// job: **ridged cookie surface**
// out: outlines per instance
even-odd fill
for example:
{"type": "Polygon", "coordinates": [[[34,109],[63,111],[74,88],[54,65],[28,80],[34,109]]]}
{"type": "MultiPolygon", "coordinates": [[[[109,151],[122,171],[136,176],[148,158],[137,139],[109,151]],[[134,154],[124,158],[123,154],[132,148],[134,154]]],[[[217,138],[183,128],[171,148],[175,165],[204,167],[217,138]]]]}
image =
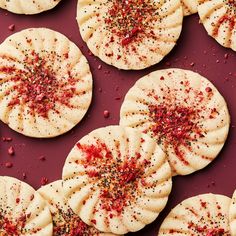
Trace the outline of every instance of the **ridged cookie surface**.
{"type": "Polygon", "coordinates": [[[229,220],[230,224],[231,236],[236,236],[236,191],[235,191],[232,197],[232,198],[229,211],[229,220]]]}
{"type": "Polygon", "coordinates": [[[5,236],[52,236],[53,225],[52,224],[52,218],[48,207],[46,203],[43,199],[32,187],[25,183],[12,177],[0,176],[0,235],[5,236]]]}
{"type": "Polygon", "coordinates": [[[30,15],[40,13],[44,11],[49,10],[55,7],[61,0],[0,0],[0,8],[2,8],[14,13],[19,14],[25,14],[30,15]]]}
{"type": "Polygon", "coordinates": [[[53,235],[58,236],[66,236],[64,235],[73,236],[114,236],[113,234],[103,233],[99,232],[98,230],[93,227],[89,226],[82,221],[77,215],[75,215],[69,206],[63,192],[62,186],[62,182],[63,181],[59,180],[42,187],[38,191],[47,203],[50,210],[52,214],[53,222],[53,235]]]}
{"type": "Polygon", "coordinates": [[[57,136],[66,132],[73,128],[84,116],[90,104],[92,95],[92,78],[88,63],[86,59],[76,45],[63,35],[57,32],[44,28],[31,28],[14,34],[5,40],[0,46],[0,119],[14,130],[27,136],[44,138],[57,136]]]}
{"type": "Polygon", "coordinates": [[[173,209],[172,210],[161,225],[158,236],[181,236],[185,235],[190,236],[230,236],[229,228],[229,224],[228,213],[230,202],[230,198],[222,195],[210,194],[205,194],[192,197],[187,199],[182,202],[173,209]]]}
{"type": "Polygon", "coordinates": [[[178,69],[168,69],[153,72],[137,81],[135,85],[128,91],[121,108],[120,117],[120,123],[121,125],[135,128],[153,137],[166,153],[174,174],[186,175],[203,168],[207,165],[218,155],[224,144],[228,134],[230,119],[226,103],[224,99],[217,90],[213,84],[203,77],[196,73],[190,71],[178,69]]]}
{"type": "Polygon", "coordinates": [[[197,1],[199,0],[181,0],[181,2],[183,6],[184,16],[187,16],[192,14],[197,13],[197,6],[198,2],[197,1]]]}
{"type": "Polygon", "coordinates": [[[92,53],[105,62],[121,69],[132,70],[142,69],[157,63],[162,60],[164,56],[168,54],[175,45],[181,31],[182,27],[183,12],[180,0],[131,0],[127,1],[123,0],[98,0],[94,1],[90,0],[78,0],[77,20],[79,25],[80,32],[83,39],[87,44],[92,53]]]}
{"type": "Polygon", "coordinates": [[[201,21],[203,24],[209,35],[216,39],[218,43],[225,47],[230,48],[236,51],[236,4],[235,0],[198,0],[198,11],[201,21]]]}
{"type": "Polygon", "coordinates": [[[70,206],[75,213],[79,215],[81,219],[89,225],[92,225],[101,231],[106,232],[111,232],[117,234],[124,234],[130,231],[134,232],[139,230],[156,219],[160,212],[166,205],[172,184],[171,177],[171,170],[165,155],[159,146],[148,136],[131,128],[125,128],[117,126],[110,126],[95,130],[84,137],[77,143],[68,156],[63,171],[63,186],[64,192],[70,206]]]}

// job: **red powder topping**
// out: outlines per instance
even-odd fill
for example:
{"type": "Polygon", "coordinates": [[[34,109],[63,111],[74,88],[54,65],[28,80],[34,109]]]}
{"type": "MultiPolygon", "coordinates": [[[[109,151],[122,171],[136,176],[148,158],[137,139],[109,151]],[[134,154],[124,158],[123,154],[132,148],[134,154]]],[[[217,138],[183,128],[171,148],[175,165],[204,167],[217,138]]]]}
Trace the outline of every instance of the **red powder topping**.
{"type": "MultiPolygon", "coordinates": [[[[158,105],[150,105],[149,107],[150,115],[155,123],[152,128],[151,132],[152,131],[158,139],[158,141],[166,145],[171,144],[174,148],[175,152],[177,156],[182,157],[182,153],[180,149],[179,150],[180,145],[188,146],[190,145],[189,141],[193,139],[190,135],[194,132],[201,135],[201,131],[197,124],[198,115],[198,111],[197,111],[190,107],[170,106],[163,104],[158,105]]],[[[185,160],[186,164],[188,164],[185,160]]]]}
{"type": "Polygon", "coordinates": [[[89,177],[96,178],[97,184],[101,188],[100,198],[102,203],[101,207],[107,211],[113,211],[119,214],[122,212],[125,206],[129,205],[129,202],[134,196],[138,187],[138,183],[143,184],[144,182],[143,176],[144,172],[144,168],[150,164],[149,160],[138,161],[140,158],[140,154],[136,153],[135,157],[127,158],[126,161],[122,161],[119,159],[114,160],[111,152],[104,143],[101,143],[97,141],[96,145],[83,145],[78,142],[77,146],[84,154],[85,158],[79,163],[76,164],[81,164],[84,166],[89,177]]]}
{"type": "Polygon", "coordinates": [[[100,232],[93,227],[89,226],[86,224],[77,216],[70,210],[67,212],[66,213],[58,209],[59,211],[58,220],[60,221],[55,221],[54,224],[53,231],[53,235],[60,236],[89,236],[91,235],[98,236],[100,232]]]}
{"type": "Polygon", "coordinates": [[[198,233],[200,233],[200,235],[207,236],[221,236],[228,235],[226,236],[230,235],[230,234],[226,232],[223,228],[219,228],[216,226],[215,228],[214,226],[208,227],[206,225],[204,226],[197,226],[199,225],[192,223],[194,222],[189,222],[188,224],[188,228],[193,230],[194,231],[198,233]]]}
{"type": "Polygon", "coordinates": [[[16,220],[15,222],[9,218],[5,216],[0,215],[0,234],[4,236],[18,236],[22,235],[23,231],[24,231],[23,229],[25,226],[26,221],[26,217],[27,216],[23,215],[16,220]]]}
{"type": "Polygon", "coordinates": [[[23,61],[24,69],[18,69],[14,66],[10,67],[1,67],[0,72],[6,73],[10,77],[10,81],[14,82],[13,90],[17,92],[17,95],[14,96],[8,105],[12,107],[16,105],[22,104],[26,104],[30,108],[30,112],[33,116],[35,113],[47,119],[49,110],[55,110],[55,103],[57,102],[66,106],[71,107],[69,101],[73,96],[75,92],[75,84],[79,79],[72,78],[69,71],[65,77],[58,78],[58,76],[51,66],[51,61],[59,60],[57,55],[48,53],[48,58],[43,58],[33,51],[27,54],[28,55],[23,61]]]}
{"type": "MultiPolygon", "coordinates": [[[[216,24],[213,30],[213,35],[215,38],[218,34],[220,26],[221,25],[224,23],[228,23],[229,25],[229,29],[231,33],[234,29],[236,25],[236,19],[235,15],[230,16],[232,15],[228,13],[227,13],[221,17],[216,24]]],[[[235,11],[236,13],[236,9],[235,7],[235,11]]]]}
{"type": "Polygon", "coordinates": [[[154,37],[154,34],[150,23],[157,20],[157,16],[156,12],[157,8],[155,5],[155,2],[148,0],[113,0],[111,5],[108,11],[107,16],[105,19],[105,22],[112,33],[116,34],[121,40],[121,46],[125,46],[129,44],[133,41],[138,39],[138,36],[141,40],[141,35],[146,34],[150,35],[154,37]]]}

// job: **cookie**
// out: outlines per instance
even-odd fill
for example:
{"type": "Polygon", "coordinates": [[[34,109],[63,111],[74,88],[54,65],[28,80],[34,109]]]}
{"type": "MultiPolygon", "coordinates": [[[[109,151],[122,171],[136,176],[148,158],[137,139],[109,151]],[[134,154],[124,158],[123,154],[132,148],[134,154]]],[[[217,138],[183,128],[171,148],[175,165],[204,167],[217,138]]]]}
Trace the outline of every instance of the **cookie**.
{"type": "Polygon", "coordinates": [[[43,236],[52,236],[52,232],[53,228],[51,215],[46,203],[43,199],[32,187],[27,184],[16,179],[11,177],[1,176],[0,179],[0,235],[5,236],[18,236],[22,235],[43,236]]]}
{"type": "Polygon", "coordinates": [[[197,13],[197,6],[198,2],[197,1],[199,0],[181,0],[181,2],[183,6],[184,16],[187,16],[192,14],[197,13]]]}
{"type": "Polygon", "coordinates": [[[162,148],[166,154],[172,169],[173,174],[186,175],[203,168],[213,161],[224,145],[229,129],[230,119],[226,103],[224,99],[217,90],[213,84],[203,77],[196,73],[190,71],[178,69],[168,69],[153,72],[137,81],[135,85],[128,91],[121,108],[120,115],[120,125],[136,128],[141,131],[150,135],[162,148]]]}
{"type": "Polygon", "coordinates": [[[44,28],[31,28],[14,34],[5,40],[0,46],[0,119],[14,130],[27,136],[41,138],[46,138],[58,136],[72,129],[84,116],[91,102],[92,94],[92,76],[86,59],[76,45],[63,35],[57,32],[44,28]]]}
{"type": "Polygon", "coordinates": [[[67,200],[64,196],[62,186],[62,182],[63,181],[59,180],[42,187],[38,191],[43,198],[47,203],[50,210],[52,214],[53,220],[53,235],[58,236],[70,235],[97,236],[112,236],[113,234],[102,233],[97,230],[93,227],[86,225],[78,216],[74,214],[70,207],[68,205],[67,200]]]}
{"type": "Polygon", "coordinates": [[[218,43],[227,48],[230,48],[236,51],[236,2],[233,0],[198,0],[198,11],[201,21],[209,35],[216,39],[218,43]]]}
{"type": "Polygon", "coordinates": [[[110,126],[95,130],[84,137],[78,142],[67,157],[63,170],[63,187],[64,193],[72,210],[86,223],[93,226],[99,230],[105,232],[110,232],[116,234],[123,234],[140,230],[146,225],[154,221],[165,206],[172,186],[171,175],[171,170],[165,155],[159,146],[147,135],[133,129],[116,126],[110,126]]]}
{"type": "Polygon", "coordinates": [[[229,227],[228,213],[230,202],[230,198],[222,195],[204,194],[193,197],[187,199],[182,202],[173,209],[171,211],[162,224],[160,228],[158,236],[163,236],[161,235],[170,236],[168,235],[175,236],[185,235],[204,236],[202,235],[210,236],[217,235],[226,236],[230,236],[229,227]]]}
{"type": "Polygon", "coordinates": [[[236,236],[236,191],[235,191],[232,197],[232,198],[229,210],[229,220],[230,224],[231,236],[236,236]]]}
{"type": "Polygon", "coordinates": [[[111,0],[101,0],[97,1],[85,0],[78,0],[77,19],[82,39],[86,42],[88,47],[94,55],[98,57],[103,61],[118,68],[126,70],[137,70],[145,68],[160,62],[174,47],[179,36],[182,28],[183,12],[180,0],[153,0],[131,0],[127,1],[111,0]]]}
{"type": "Polygon", "coordinates": [[[25,0],[0,0],[0,8],[2,8],[14,13],[19,14],[24,14],[28,15],[37,14],[47,10],[49,10],[55,7],[61,0],[27,0],[27,4],[25,0]]]}

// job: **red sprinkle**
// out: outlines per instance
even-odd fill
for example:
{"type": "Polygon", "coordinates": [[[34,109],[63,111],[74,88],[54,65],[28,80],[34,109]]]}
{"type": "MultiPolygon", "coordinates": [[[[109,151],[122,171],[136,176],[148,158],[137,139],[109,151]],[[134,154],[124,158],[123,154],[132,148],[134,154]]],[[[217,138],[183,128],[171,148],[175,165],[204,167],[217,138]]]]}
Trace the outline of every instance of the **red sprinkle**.
{"type": "Polygon", "coordinates": [[[6,168],[12,168],[13,167],[13,163],[11,162],[6,162],[5,165],[6,168]]]}
{"type": "Polygon", "coordinates": [[[11,142],[12,140],[12,138],[8,137],[2,137],[2,141],[5,142],[11,142]]]}
{"type": "Polygon", "coordinates": [[[15,26],[16,25],[12,24],[8,26],[8,28],[10,31],[14,31],[15,30],[15,26]]]}
{"type": "Polygon", "coordinates": [[[48,183],[48,179],[46,177],[42,177],[40,182],[42,186],[43,185],[46,185],[48,183]]]}
{"type": "Polygon", "coordinates": [[[42,156],[39,157],[39,160],[44,161],[46,160],[46,157],[42,155],[42,156]]]}
{"type": "Polygon", "coordinates": [[[8,154],[10,155],[14,155],[15,153],[13,146],[10,146],[8,149],[8,154]]]}
{"type": "Polygon", "coordinates": [[[205,91],[209,93],[213,91],[212,90],[210,87],[206,87],[205,91]]]}
{"type": "Polygon", "coordinates": [[[107,110],[104,110],[103,114],[104,116],[104,118],[109,118],[110,114],[111,113],[107,110]]]}
{"type": "Polygon", "coordinates": [[[22,173],[23,179],[26,179],[27,177],[26,173],[24,172],[22,173]]]}
{"type": "Polygon", "coordinates": [[[96,224],[96,220],[94,218],[93,220],[92,218],[91,223],[96,224]]]}

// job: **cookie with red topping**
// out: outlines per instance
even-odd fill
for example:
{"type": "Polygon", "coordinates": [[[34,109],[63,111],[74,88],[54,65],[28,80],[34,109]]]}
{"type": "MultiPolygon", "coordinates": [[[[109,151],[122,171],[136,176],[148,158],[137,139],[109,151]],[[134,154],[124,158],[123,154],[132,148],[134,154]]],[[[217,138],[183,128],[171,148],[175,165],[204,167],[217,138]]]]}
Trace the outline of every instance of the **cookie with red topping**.
{"type": "Polygon", "coordinates": [[[10,177],[4,176],[0,176],[0,236],[20,236],[24,235],[41,236],[52,236],[52,232],[53,228],[51,214],[48,207],[46,203],[40,195],[32,187],[25,183],[17,179],[10,177]]]}
{"type": "Polygon", "coordinates": [[[0,8],[2,8],[14,13],[19,14],[24,14],[29,15],[41,13],[41,12],[49,10],[55,7],[61,0],[27,0],[27,4],[25,0],[0,0],[0,8]]]}
{"type": "Polygon", "coordinates": [[[232,198],[229,210],[229,220],[230,224],[231,236],[236,236],[236,191],[235,191],[232,197],[232,198]]]}
{"type": "Polygon", "coordinates": [[[62,134],[68,131],[81,121],[87,110],[91,102],[92,92],[92,77],[87,60],[82,54],[78,47],[62,34],[46,28],[30,28],[14,34],[6,39],[0,46],[0,119],[14,130],[27,136],[42,138],[54,137],[62,134]]]}
{"type": "Polygon", "coordinates": [[[198,11],[201,21],[209,35],[216,39],[218,43],[227,48],[230,48],[236,51],[236,0],[198,0],[198,11]]]}
{"type": "Polygon", "coordinates": [[[95,130],[84,137],[77,143],[68,156],[63,169],[63,187],[64,193],[72,210],[86,223],[93,226],[99,230],[105,232],[111,232],[115,234],[123,234],[140,230],[146,225],[154,221],[165,206],[172,187],[171,174],[171,170],[165,155],[159,146],[149,136],[131,128],[126,128],[118,126],[111,126],[95,130]]]}
{"type": "Polygon", "coordinates": [[[222,195],[212,194],[209,193],[196,196],[186,199],[174,208],[170,212],[163,222],[159,230],[158,236],[177,236],[181,235],[208,236],[230,236],[229,225],[228,213],[230,202],[230,198],[222,195]]]}
{"type": "Polygon", "coordinates": [[[77,19],[81,35],[83,39],[87,44],[92,53],[103,61],[118,68],[128,70],[136,70],[146,68],[159,62],[171,51],[179,37],[182,27],[183,14],[182,5],[179,0],[168,0],[164,1],[158,0],[100,0],[96,1],[86,0],[78,0],[77,19]]]}
{"type": "Polygon", "coordinates": [[[47,203],[50,210],[52,214],[53,222],[53,235],[58,236],[65,236],[63,235],[72,236],[111,236],[114,234],[104,233],[99,231],[93,227],[86,224],[76,215],[75,215],[71,209],[68,205],[67,200],[64,196],[62,186],[62,182],[63,181],[59,180],[42,187],[38,191],[43,198],[47,203]]]}
{"type": "Polygon", "coordinates": [[[151,136],[162,148],[166,154],[172,169],[173,174],[186,175],[203,168],[214,160],[224,145],[229,130],[230,118],[225,100],[210,81],[196,73],[190,71],[178,69],[168,69],[153,72],[137,81],[135,85],[128,91],[121,108],[120,115],[120,123],[121,125],[135,128],[151,136]]]}
{"type": "Polygon", "coordinates": [[[181,0],[181,2],[183,6],[184,16],[187,16],[192,14],[197,13],[197,4],[198,4],[197,0],[181,0]]]}

